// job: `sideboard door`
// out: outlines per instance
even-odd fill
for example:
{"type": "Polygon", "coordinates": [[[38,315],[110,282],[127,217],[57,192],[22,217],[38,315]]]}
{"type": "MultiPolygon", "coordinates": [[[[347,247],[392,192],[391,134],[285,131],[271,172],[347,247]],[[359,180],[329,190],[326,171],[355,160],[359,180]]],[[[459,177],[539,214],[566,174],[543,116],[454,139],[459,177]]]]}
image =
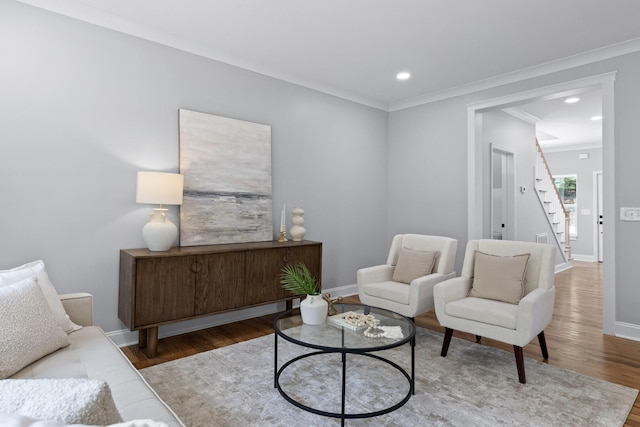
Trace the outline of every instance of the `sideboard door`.
{"type": "Polygon", "coordinates": [[[268,301],[274,301],[291,299],[292,295],[281,286],[280,279],[283,267],[287,265],[294,265],[303,261],[314,277],[321,283],[321,245],[309,245],[308,246],[288,247],[266,250],[257,250],[246,252],[246,262],[245,305],[252,305],[258,304],[268,301]]]}
{"type": "Polygon", "coordinates": [[[243,288],[245,268],[245,251],[218,253],[197,256],[199,268],[196,274],[196,287],[195,314],[200,315],[240,308],[245,305],[244,301],[243,288]]]}
{"type": "Polygon", "coordinates": [[[196,259],[195,255],[186,257],[170,257],[138,259],[136,263],[136,274],[137,280],[135,292],[135,326],[139,327],[194,317],[195,276],[193,270],[196,259]]]}

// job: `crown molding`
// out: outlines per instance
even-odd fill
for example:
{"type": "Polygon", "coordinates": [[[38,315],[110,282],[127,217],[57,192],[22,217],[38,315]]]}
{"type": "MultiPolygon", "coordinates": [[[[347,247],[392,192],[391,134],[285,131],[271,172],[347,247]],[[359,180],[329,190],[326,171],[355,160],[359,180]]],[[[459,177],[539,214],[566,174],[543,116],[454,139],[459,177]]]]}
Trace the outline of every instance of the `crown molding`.
{"type": "Polygon", "coordinates": [[[391,103],[388,111],[395,111],[413,107],[467,94],[529,79],[608,59],[640,51],[640,38],[612,45],[527,68],[445,90],[432,93],[398,102],[391,103]]]}
{"type": "Polygon", "coordinates": [[[502,111],[527,123],[535,125],[536,123],[540,121],[540,118],[521,109],[516,107],[506,108],[502,109],[502,111]]]}

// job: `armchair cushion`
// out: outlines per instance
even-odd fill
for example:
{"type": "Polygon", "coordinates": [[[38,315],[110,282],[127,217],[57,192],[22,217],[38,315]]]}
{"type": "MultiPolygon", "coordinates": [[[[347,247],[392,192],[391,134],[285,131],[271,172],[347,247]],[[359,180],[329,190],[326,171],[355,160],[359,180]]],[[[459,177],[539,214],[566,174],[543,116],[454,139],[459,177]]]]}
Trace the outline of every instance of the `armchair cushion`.
{"type": "Polygon", "coordinates": [[[518,305],[484,298],[469,297],[447,303],[445,309],[446,314],[452,316],[515,330],[517,325],[518,305]]]}
{"type": "Polygon", "coordinates": [[[512,256],[500,256],[484,253],[479,251],[475,251],[474,277],[471,290],[469,292],[470,297],[484,298],[516,304],[521,300],[524,294],[525,286],[525,275],[530,254],[523,254],[512,256]]]}
{"type": "Polygon", "coordinates": [[[410,298],[410,287],[393,281],[384,281],[386,282],[370,283],[365,285],[364,292],[368,295],[404,304],[409,304],[410,298]]]}
{"type": "Polygon", "coordinates": [[[393,277],[393,281],[409,284],[416,278],[431,274],[439,252],[431,251],[424,251],[414,250],[403,247],[400,251],[393,277]]]}

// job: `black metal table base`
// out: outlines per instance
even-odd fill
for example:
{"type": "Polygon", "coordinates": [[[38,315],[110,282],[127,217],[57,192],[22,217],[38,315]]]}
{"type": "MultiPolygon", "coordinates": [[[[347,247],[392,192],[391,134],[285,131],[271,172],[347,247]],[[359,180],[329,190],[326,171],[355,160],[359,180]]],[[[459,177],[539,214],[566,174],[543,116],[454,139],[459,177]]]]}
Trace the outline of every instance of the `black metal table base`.
{"type": "Polygon", "coordinates": [[[375,417],[389,413],[394,411],[406,404],[411,396],[415,394],[415,338],[410,340],[411,352],[411,374],[407,373],[405,369],[392,361],[371,353],[363,351],[361,352],[344,349],[339,349],[323,350],[305,354],[296,357],[286,362],[278,370],[278,334],[275,334],[275,356],[274,379],[274,386],[286,400],[297,407],[309,412],[324,416],[341,419],[341,424],[343,427],[346,419],[355,419],[375,417]],[[407,380],[409,384],[409,392],[397,403],[384,409],[370,412],[356,413],[346,413],[346,384],[347,354],[357,356],[370,357],[386,363],[394,368],[402,374],[407,380]],[[341,354],[342,372],[341,412],[330,412],[314,408],[306,405],[294,399],[285,392],[282,388],[279,381],[281,374],[289,367],[296,362],[300,360],[322,354],[341,354]]]}

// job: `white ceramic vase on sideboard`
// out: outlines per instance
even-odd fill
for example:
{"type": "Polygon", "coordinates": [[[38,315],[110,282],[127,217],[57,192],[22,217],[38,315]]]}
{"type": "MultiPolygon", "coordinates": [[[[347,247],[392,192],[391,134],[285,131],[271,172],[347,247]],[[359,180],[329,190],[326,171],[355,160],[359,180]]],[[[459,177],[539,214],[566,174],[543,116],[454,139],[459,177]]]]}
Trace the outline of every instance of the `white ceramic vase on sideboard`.
{"type": "Polygon", "coordinates": [[[292,217],[292,221],[293,225],[291,228],[289,233],[293,241],[302,241],[306,233],[306,229],[303,227],[304,221],[303,214],[304,216],[304,210],[300,207],[295,207],[292,211],[293,216],[292,217]]]}

